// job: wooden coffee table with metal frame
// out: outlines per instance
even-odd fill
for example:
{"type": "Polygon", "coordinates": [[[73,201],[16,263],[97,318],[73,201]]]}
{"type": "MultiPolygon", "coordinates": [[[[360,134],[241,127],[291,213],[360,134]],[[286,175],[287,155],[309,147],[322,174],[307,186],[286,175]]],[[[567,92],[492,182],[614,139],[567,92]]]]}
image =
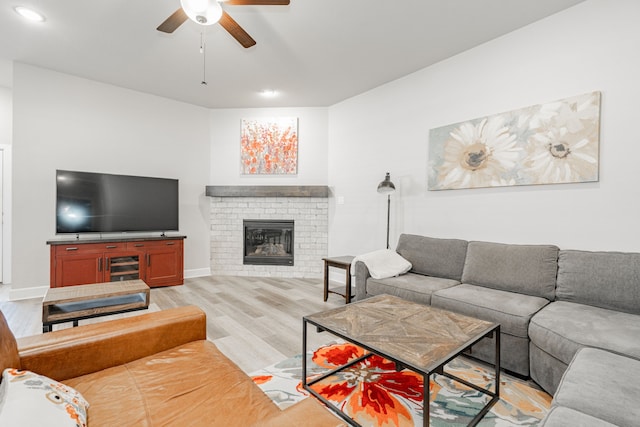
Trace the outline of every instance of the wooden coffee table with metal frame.
{"type": "Polygon", "coordinates": [[[306,357],[303,362],[302,383],[304,388],[334,411],[352,426],[360,425],[315,391],[312,386],[333,374],[376,354],[395,363],[397,371],[407,368],[423,376],[423,426],[429,426],[430,378],[433,373],[446,376],[486,395],[492,397],[468,425],[475,426],[499,399],[500,371],[500,325],[452,312],[408,301],[389,295],[381,295],[334,309],[303,317],[303,356],[307,351],[307,328],[309,323],[320,331],[326,331],[367,350],[365,355],[342,366],[308,381],[307,374],[306,357]],[[495,341],[495,379],[494,390],[487,389],[450,374],[443,369],[445,365],[485,337],[493,337],[495,341]]]}
{"type": "Polygon", "coordinates": [[[139,280],[122,281],[61,287],[48,289],[43,300],[43,332],[50,332],[54,324],[73,322],[73,327],[77,326],[79,320],[137,310],[148,309],[150,297],[150,290],[144,281],[139,280]]]}

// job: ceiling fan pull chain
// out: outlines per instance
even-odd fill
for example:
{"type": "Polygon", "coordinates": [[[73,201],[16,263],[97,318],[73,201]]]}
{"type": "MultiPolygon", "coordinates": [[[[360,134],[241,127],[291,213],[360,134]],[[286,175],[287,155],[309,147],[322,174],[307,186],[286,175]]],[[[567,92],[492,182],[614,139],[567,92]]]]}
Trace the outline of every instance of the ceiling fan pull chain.
{"type": "Polygon", "coordinates": [[[200,52],[202,53],[203,59],[203,79],[201,83],[201,85],[207,85],[206,78],[206,48],[204,36],[204,32],[202,31],[201,31],[201,41],[200,52]]]}

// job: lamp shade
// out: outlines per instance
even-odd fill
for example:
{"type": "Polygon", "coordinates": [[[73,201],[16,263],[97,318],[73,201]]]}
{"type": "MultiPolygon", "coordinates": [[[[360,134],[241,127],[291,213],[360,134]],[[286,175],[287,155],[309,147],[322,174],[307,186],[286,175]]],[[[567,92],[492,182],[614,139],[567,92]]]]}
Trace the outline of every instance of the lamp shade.
{"type": "Polygon", "coordinates": [[[377,190],[378,193],[382,193],[384,194],[391,193],[395,191],[395,186],[390,180],[390,174],[387,172],[384,180],[378,185],[377,190]]]}
{"type": "Polygon", "coordinates": [[[212,25],[218,22],[222,15],[222,8],[217,0],[181,0],[181,7],[190,19],[202,25],[212,25]]]}

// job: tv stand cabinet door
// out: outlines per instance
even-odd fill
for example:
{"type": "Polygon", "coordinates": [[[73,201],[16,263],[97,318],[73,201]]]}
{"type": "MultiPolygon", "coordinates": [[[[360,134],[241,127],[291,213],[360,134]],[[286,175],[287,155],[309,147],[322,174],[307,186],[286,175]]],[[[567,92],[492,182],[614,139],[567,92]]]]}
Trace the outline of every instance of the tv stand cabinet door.
{"type": "Polygon", "coordinates": [[[170,241],[154,242],[146,245],[146,256],[145,281],[149,287],[180,285],[184,283],[183,270],[183,240],[168,240],[170,241]]]}
{"type": "Polygon", "coordinates": [[[55,281],[52,287],[58,287],[97,283],[103,282],[104,274],[104,262],[102,254],[96,253],[84,253],[80,252],[70,255],[58,255],[55,261],[55,281]]]}

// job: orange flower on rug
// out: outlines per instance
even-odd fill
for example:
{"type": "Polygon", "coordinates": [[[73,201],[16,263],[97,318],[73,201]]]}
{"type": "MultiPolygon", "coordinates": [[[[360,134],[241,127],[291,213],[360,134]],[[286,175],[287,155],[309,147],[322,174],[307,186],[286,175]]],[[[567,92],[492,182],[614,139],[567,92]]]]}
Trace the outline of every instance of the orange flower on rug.
{"type": "MultiPolygon", "coordinates": [[[[409,425],[412,419],[412,410],[406,402],[422,402],[423,377],[410,371],[395,371],[395,364],[375,355],[349,367],[313,386],[316,391],[330,401],[336,402],[341,410],[364,425],[409,425]]],[[[362,349],[352,344],[343,344],[323,347],[313,353],[312,361],[319,366],[328,370],[337,368],[365,354],[362,349]]]]}
{"type": "MultiPolygon", "coordinates": [[[[422,399],[423,377],[409,370],[396,371],[395,363],[373,355],[324,379],[313,386],[316,391],[363,426],[421,426],[423,414],[422,399]]],[[[501,373],[501,399],[481,421],[479,426],[536,426],[548,410],[552,398],[532,383],[501,373]]],[[[432,375],[430,385],[431,402],[430,406],[431,426],[449,426],[467,425],[489,398],[480,393],[444,376],[432,375]]],[[[254,373],[253,379],[273,401],[283,409],[309,395],[301,386],[301,371],[302,357],[299,355],[254,373]]],[[[339,342],[323,346],[307,355],[307,374],[311,378],[341,366],[364,355],[364,350],[352,344],[339,342]]],[[[458,357],[445,366],[445,371],[484,387],[493,386],[494,376],[492,368],[465,357],[458,357]]]]}

